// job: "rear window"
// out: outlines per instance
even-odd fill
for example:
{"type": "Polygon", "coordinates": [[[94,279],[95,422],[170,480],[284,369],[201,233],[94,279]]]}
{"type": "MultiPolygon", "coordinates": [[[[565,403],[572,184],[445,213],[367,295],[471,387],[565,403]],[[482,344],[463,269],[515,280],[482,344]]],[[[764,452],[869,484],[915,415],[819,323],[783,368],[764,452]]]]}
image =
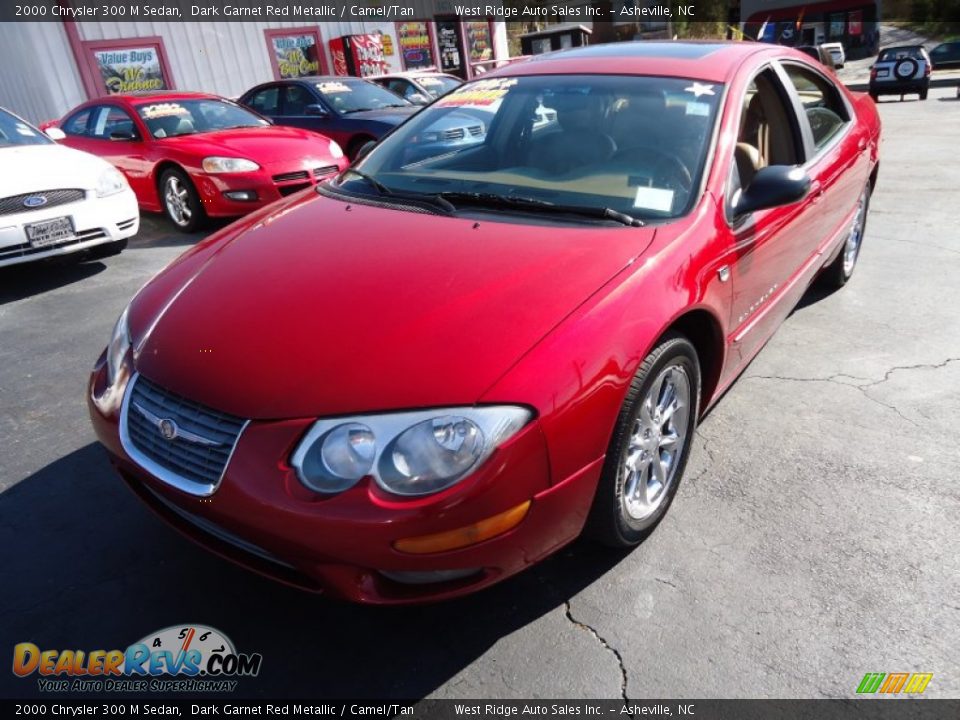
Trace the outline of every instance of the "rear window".
{"type": "Polygon", "coordinates": [[[892,48],[882,51],[878,61],[890,61],[909,58],[920,60],[924,59],[922,47],[904,47],[902,48],[892,48]]]}

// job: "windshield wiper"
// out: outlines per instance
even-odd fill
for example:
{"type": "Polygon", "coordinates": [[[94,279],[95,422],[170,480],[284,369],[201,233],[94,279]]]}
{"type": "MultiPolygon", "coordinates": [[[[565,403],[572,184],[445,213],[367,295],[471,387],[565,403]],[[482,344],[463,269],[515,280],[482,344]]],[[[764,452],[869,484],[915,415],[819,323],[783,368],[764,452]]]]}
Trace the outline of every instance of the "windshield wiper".
{"type": "Polygon", "coordinates": [[[355,108],[351,109],[342,111],[342,114],[350,114],[354,113],[371,111],[376,108],[355,108]]]}
{"type": "Polygon", "coordinates": [[[406,193],[398,192],[388,187],[372,176],[355,168],[349,167],[342,174],[352,174],[357,176],[364,180],[374,188],[381,197],[389,197],[399,199],[403,199],[429,203],[439,207],[450,214],[455,211],[454,205],[441,194],[417,193],[406,193]]]}
{"type": "Polygon", "coordinates": [[[438,194],[438,196],[454,203],[458,202],[476,204],[491,207],[504,207],[536,212],[559,213],[573,214],[582,216],[615,221],[627,226],[640,227],[644,225],[641,219],[608,207],[584,206],[556,204],[548,201],[539,199],[490,193],[446,191],[438,194]]]}

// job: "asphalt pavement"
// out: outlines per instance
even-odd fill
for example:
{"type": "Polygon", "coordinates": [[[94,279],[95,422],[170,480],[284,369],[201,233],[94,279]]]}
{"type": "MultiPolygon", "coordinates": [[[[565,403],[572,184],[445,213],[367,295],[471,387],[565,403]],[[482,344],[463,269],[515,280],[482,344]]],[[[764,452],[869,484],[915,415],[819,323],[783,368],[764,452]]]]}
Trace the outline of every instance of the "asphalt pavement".
{"type": "MultiPolygon", "coordinates": [[[[813,290],[699,428],[687,476],[665,521],[645,544],[630,554],[613,553],[580,541],[531,571],[469,598],[428,607],[381,609],[346,605],[274,584],[199,550],[155,518],[115,477],[91,431],[84,402],[86,376],[125,303],[149,277],[198,239],[174,233],[158,218],[146,217],[141,234],[121,256],[76,266],[20,267],[0,272],[0,653],[25,640],[47,648],[123,648],[158,628],[200,622],[223,630],[241,651],[263,653],[263,670],[237,688],[240,697],[555,698],[851,697],[865,672],[932,672],[926,696],[960,697],[960,282],[960,241],[956,218],[960,180],[960,105],[952,89],[934,89],[926,102],[885,100],[879,104],[884,126],[881,167],[858,271],[846,288],[829,296],[813,290]]],[[[37,695],[37,684],[0,670],[0,697],[37,695]]]]}

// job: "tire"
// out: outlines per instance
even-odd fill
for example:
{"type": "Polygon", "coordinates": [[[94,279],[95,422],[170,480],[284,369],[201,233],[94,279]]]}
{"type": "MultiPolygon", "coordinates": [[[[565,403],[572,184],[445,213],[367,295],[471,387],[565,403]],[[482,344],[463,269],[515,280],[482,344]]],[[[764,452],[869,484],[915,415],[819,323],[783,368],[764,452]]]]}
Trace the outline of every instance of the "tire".
{"type": "Polygon", "coordinates": [[[924,88],[919,91],[919,98],[921,101],[925,101],[927,99],[928,95],[928,88],[924,88]]]}
{"type": "Polygon", "coordinates": [[[206,216],[198,193],[186,173],[179,169],[168,169],[161,176],[159,186],[160,198],[165,214],[178,230],[185,233],[192,233],[202,228],[206,221],[206,216]]]}
{"type": "Polygon", "coordinates": [[[588,520],[587,531],[595,540],[614,548],[628,548],[638,545],[650,534],[666,513],[678,488],[688,459],[699,410],[700,396],[700,366],[695,347],[682,335],[668,333],[646,357],[632,380],[618,417],[588,520]],[[680,406],[665,420],[661,410],[674,404],[667,401],[672,383],[674,399],[680,400],[680,406]],[[665,469],[661,463],[666,452],[671,464],[665,469]],[[660,483],[655,476],[655,464],[661,468],[660,483]]]}
{"type": "Polygon", "coordinates": [[[844,286],[852,276],[861,250],[866,227],[870,196],[870,188],[869,183],[864,189],[858,201],[858,212],[850,231],[839,254],[824,271],[821,277],[824,285],[829,288],[838,289],[844,286]]]}

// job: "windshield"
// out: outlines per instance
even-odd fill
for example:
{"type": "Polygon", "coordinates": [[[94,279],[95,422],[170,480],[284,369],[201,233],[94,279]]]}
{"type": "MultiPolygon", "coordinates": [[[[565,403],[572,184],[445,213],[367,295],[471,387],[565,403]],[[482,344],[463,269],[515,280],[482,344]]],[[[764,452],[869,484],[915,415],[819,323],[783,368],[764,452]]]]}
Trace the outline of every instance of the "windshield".
{"type": "Polygon", "coordinates": [[[442,76],[422,76],[416,79],[422,87],[434,97],[438,97],[458,87],[463,82],[453,78],[442,76]]]}
{"type": "Polygon", "coordinates": [[[153,137],[159,139],[191,134],[246,127],[260,127],[268,125],[266,121],[252,113],[231,103],[215,99],[180,99],[139,105],[137,110],[153,137]]]}
{"type": "Polygon", "coordinates": [[[5,111],[0,110],[0,148],[18,146],[50,144],[52,141],[35,128],[19,118],[5,111]]]}
{"type": "Polygon", "coordinates": [[[567,76],[550,75],[479,80],[463,85],[426,108],[385,138],[356,168],[363,174],[346,173],[336,186],[356,193],[448,196],[454,204],[468,194],[473,205],[482,197],[502,207],[504,198],[526,212],[536,203],[549,213],[550,205],[615,211],[639,219],[679,217],[695,202],[723,86],[676,78],[620,76],[567,76]],[[482,130],[458,142],[445,141],[447,130],[465,125],[464,117],[482,124],[482,130]]]}
{"type": "Polygon", "coordinates": [[[339,79],[316,82],[315,87],[329,105],[338,113],[345,114],[362,111],[393,107],[408,107],[412,105],[391,92],[372,82],[356,79],[339,79]]]}

